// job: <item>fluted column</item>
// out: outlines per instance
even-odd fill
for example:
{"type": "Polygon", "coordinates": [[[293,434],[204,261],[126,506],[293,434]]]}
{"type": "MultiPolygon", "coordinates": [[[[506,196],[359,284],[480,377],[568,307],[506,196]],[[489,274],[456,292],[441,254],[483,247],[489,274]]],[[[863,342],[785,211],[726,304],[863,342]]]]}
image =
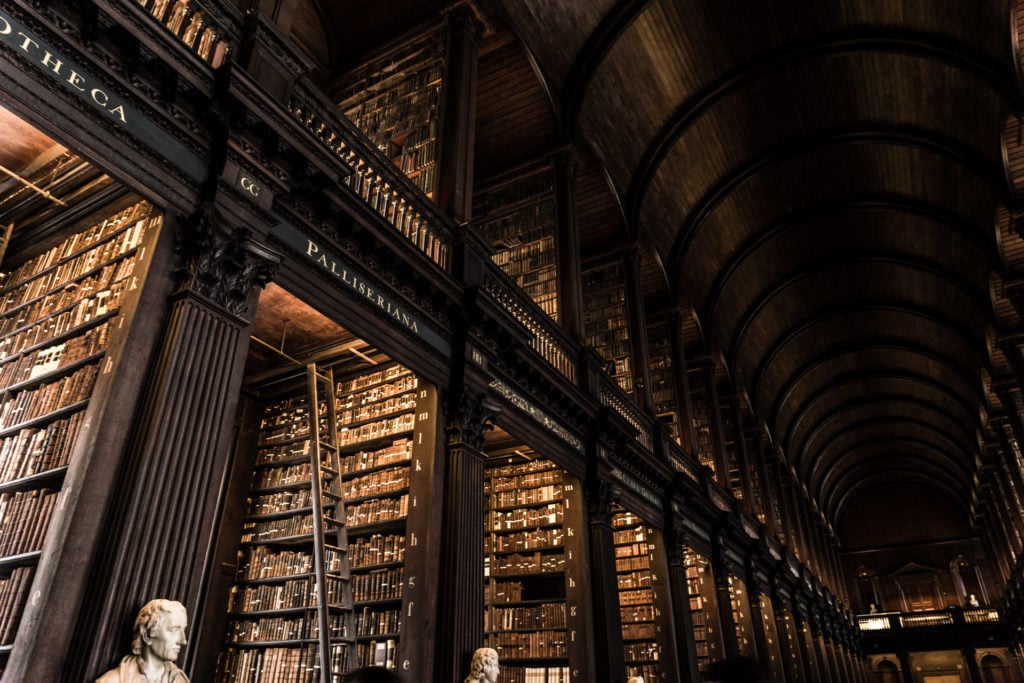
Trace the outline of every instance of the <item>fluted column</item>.
{"type": "Polygon", "coordinates": [[[453,397],[446,407],[447,437],[441,556],[441,580],[438,616],[438,632],[435,682],[458,683],[466,676],[474,650],[483,646],[484,620],[484,568],[483,555],[485,516],[483,440],[486,432],[500,409],[483,395],[472,397],[464,395],[453,397]]]}
{"type": "MultiPolygon", "coordinates": [[[[89,680],[114,664],[124,647],[123,634],[129,630],[138,608],[155,596],[180,600],[190,612],[190,640],[195,641],[204,616],[204,590],[214,569],[211,564],[220,511],[220,493],[227,475],[232,431],[245,363],[250,325],[247,316],[251,292],[268,281],[276,265],[274,255],[250,241],[247,231],[240,229],[225,233],[220,215],[209,205],[199,212],[180,236],[178,251],[184,258],[181,287],[172,300],[160,347],[151,367],[147,391],[141,402],[121,479],[123,495],[114,502],[108,522],[104,552],[93,567],[93,586],[77,628],[74,663],[64,674],[68,679],[89,680]]],[[[187,648],[183,664],[189,669],[196,648],[187,648]]],[[[55,680],[31,676],[26,680],[55,680]]]]}
{"type": "Polygon", "coordinates": [[[824,681],[815,650],[813,635],[809,621],[806,617],[794,611],[794,617],[798,619],[796,628],[797,632],[797,643],[803,671],[805,675],[805,680],[819,683],[824,681]]]}
{"type": "Polygon", "coordinates": [[[632,247],[623,254],[623,268],[625,284],[627,322],[630,336],[630,348],[634,382],[632,393],[639,406],[652,410],[650,364],[648,354],[648,347],[644,306],[644,298],[640,278],[640,253],[636,247],[632,247]]]}
{"type": "Polygon", "coordinates": [[[737,626],[732,608],[731,595],[729,588],[729,568],[724,559],[724,550],[721,538],[715,538],[712,562],[718,620],[723,643],[724,656],[726,660],[736,658],[741,655],[737,632],[737,626]]]}
{"type": "Polygon", "coordinates": [[[713,458],[715,466],[715,477],[718,484],[724,490],[729,491],[728,463],[725,454],[723,436],[723,427],[721,419],[721,408],[715,372],[715,363],[713,359],[707,358],[700,361],[701,373],[704,383],[707,414],[713,450],[713,458]]]}
{"type": "Polygon", "coordinates": [[[558,321],[562,329],[573,339],[582,339],[584,334],[584,308],[578,219],[576,209],[576,197],[578,169],[578,161],[575,154],[568,150],[562,150],[553,156],[556,211],[556,244],[558,288],[558,321]]]}
{"type": "Polygon", "coordinates": [[[679,530],[681,523],[674,517],[671,502],[667,505],[666,517],[667,521],[665,534],[672,608],[675,626],[675,647],[679,664],[680,680],[684,683],[700,683],[701,679],[699,669],[693,629],[693,619],[690,607],[689,586],[686,574],[685,554],[684,549],[685,539],[679,530]]]}
{"type": "Polygon", "coordinates": [[[586,491],[586,498],[589,521],[589,559],[592,589],[592,611],[594,622],[594,648],[596,660],[592,671],[595,683],[619,683],[626,668],[622,643],[622,630],[618,594],[618,579],[615,564],[616,554],[612,524],[612,503],[619,494],[604,467],[591,462],[586,491]]]}
{"type": "Polygon", "coordinates": [[[801,683],[806,680],[800,667],[800,660],[799,645],[795,641],[799,635],[796,631],[791,611],[779,602],[774,605],[774,615],[779,646],[780,656],[784,679],[785,683],[801,683]],[[792,633],[793,640],[789,639],[792,633]]]}
{"type": "Polygon", "coordinates": [[[682,333],[681,315],[675,311],[668,314],[666,318],[668,329],[669,345],[671,360],[673,384],[676,398],[679,422],[681,446],[695,460],[698,456],[697,438],[693,425],[693,411],[690,398],[690,391],[682,333]]]}

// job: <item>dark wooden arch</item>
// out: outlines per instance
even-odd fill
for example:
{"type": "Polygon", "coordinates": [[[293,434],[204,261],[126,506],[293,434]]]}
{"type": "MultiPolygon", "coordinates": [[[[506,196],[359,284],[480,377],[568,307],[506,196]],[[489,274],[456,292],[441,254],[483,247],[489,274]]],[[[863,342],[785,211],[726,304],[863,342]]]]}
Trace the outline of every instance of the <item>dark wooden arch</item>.
{"type": "Polygon", "coordinates": [[[740,324],[732,331],[726,354],[726,358],[731,367],[736,367],[736,355],[750,325],[761,313],[768,304],[790,287],[803,280],[811,278],[836,268],[851,265],[892,265],[898,268],[911,268],[928,274],[947,282],[964,293],[975,305],[983,316],[988,311],[987,292],[971,292],[964,284],[963,279],[958,277],[955,271],[927,261],[908,256],[894,257],[890,255],[858,255],[833,259],[803,267],[762,291],[761,295],[737,318],[740,324]]]}
{"type": "Polygon", "coordinates": [[[873,145],[891,147],[907,147],[931,153],[950,160],[966,168],[985,185],[991,188],[996,199],[1008,203],[1012,201],[1002,169],[976,150],[938,133],[908,126],[866,125],[862,124],[822,130],[784,143],[755,155],[733,169],[708,189],[688,214],[669,251],[667,266],[681,273],[682,260],[693,238],[707,219],[733,190],[759,173],[770,170],[777,163],[809,153],[820,154],[824,148],[848,145],[873,145]]]}
{"type": "Polygon", "coordinates": [[[561,97],[562,127],[569,140],[576,140],[579,117],[590,81],[607,54],[622,35],[648,6],[652,0],[618,0],[604,16],[589,35],[571,65],[564,84],[561,97]]]}
{"type": "Polygon", "coordinates": [[[656,171],[675,143],[695,121],[718,102],[748,83],[769,73],[785,69],[797,63],[819,56],[859,52],[888,52],[911,55],[948,64],[966,73],[1000,95],[1015,111],[1024,109],[1022,96],[1016,84],[985,56],[964,50],[962,46],[930,34],[916,31],[892,31],[884,37],[875,30],[835,33],[792,43],[760,55],[723,75],[686,100],[666,122],[648,145],[634,173],[626,194],[627,215],[636,223],[648,187],[656,171]]]}
{"type": "MultiPolygon", "coordinates": [[[[832,505],[833,509],[834,526],[839,526],[842,522],[845,508],[853,504],[866,493],[865,488],[876,485],[878,478],[890,474],[883,471],[875,471],[871,476],[862,478],[852,484],[832,505]]],[[[927,491],[936,492],[934,487],[938,486],[945,490],[948,500],[952,503],[967,517],[970,513],[969,502],[964,500],[955,489],[950,489],[931,478],[902,470],[900,484],[915,486],[927,491]]]]}
{"type": "MultiPolygon", "coordinates": [[[[772,361],[788,343],[804,332],[826,320],[842,317],[855,312],[883,311],[900,312],[929,321],[939,327],[948,330],[953,336],[971,338],[957,322],[921,307],[909,306],[903,301],[899,306],[887,301],[859,302],[853,305],[838,307],[831,307],[824,311],[818,311],[788,328],[762,356],[751,378],[747,391],[756,402],[761,380],[772,361]]],[[[984,352],[979,352],[979,368],[985,356],[984,352]]]]}
{"type": "Polygon", "coordinates": [[[977,412],[960,394],[953,392],[946,386],[928,376],[912,372],[896,372],[887,369],[883,370],[861,370],[832,380],[829,384],[822,386],[803,401],[780,439],[784,449],[788,451],[792,446],[792,441],[796,430],[805,417],[809,415],[813,407],[831,393],[857,384],[879,380],[906,381],[926,388],[932,393],[941,395],[960,407],[966,416],[977,418],[977,412]]]}
{"type": "Polygon", "coordinates": [[[763,246],[788,230],[831,215],[849,212],[884,210],[921,216],[944,226],[977,246],[993,264],[998,263],[998,256],[991,240],[984,237],[965,217],[914,197],[897,195],[876,195],[828,201],[799,209],[779,220],[753,233],[749,239],[732,252],[725,264],[719,270],[709,289],[702,308],[702,319],[711,320],[720,297],[727,284],[742,264],[763,246]]]}
{"type": "MultiPolygon", "coordinates": [[[[975,432],[964,428],[954,416],[937,406],[914,396],[902,395],[884,395],[880,394],[848,401],[830,411],[815,422],[805,438],[790,452],[797,454],[793,464],[798,473],[809,478],[818,459],[827,452],[831,443],[848,428],[846,424],[838,424],[834,432],[829,426],[836,421],[848,419],[848,414],[866,409],[885,410],[886,417],[916,420],[922,425],[930,424],[932,429],[960,447],[961,452],[971,452],[975,432]],[[928,422],[925,417],[943,418],[948,427],[943,427],[941,420],[937,425],[928,422]],[[810,445],[820,437],[826,438],[821,446],[810,450],[810,445]],[[905,414],[902,409],[908,409],[905,414]],[[898,413],[895,408],[901,409],[898,413]]],[[[848,425],[854,428],[859,417],[848,425]]]]}
{"type": "MultiPolygon", "coordinates": [[[[843,463],[852,461],[849,466],[829,468],[820,479],[809,482],[809,489],[815,492],[824,505],[832,499],[832,493],[840,486],[843,473],[858,459],[856,454],[869,450],[881,453],[893,453],[900,452],[904,455],[913,455],[912,449],[919,449],[936,454],[945,458],[945,462],[957,467],[957,471],[948,475],[955,481],[964,482],[970,480],[970,470],[962,461],[946,451],[943,446],[926,440],[920,436],[898,435],[891,432],[884,436],[869,436],[850,445],[834,457],[835,462],[843,463]],[[899,449],[909,449],[904,452],[899,449]]],[[[928,466],[935,466],[935,462],[928,462],[928,466]]],[[[924,458],[923,454],[919,457],[924,458]]]]}
{"type": "Polygon", "coordinates": [[[969,386],[975,383],[977,378],[966,371],[962,365],[955,362],[949,355],[938,353],[934,347],[910,344],[906,340],[882,337],[860,338],[852,343],[846,343],[838,347],[832,347],[797,368],[797,372],[783,382],[768,416],[768,424],[776,425],[783,405],[788,401],[793,390],[806,375],[828,362],[846,355],[867,351],[884,349],[909,353],[918,355],[934,363],[939,363],[956,374],[969,386]]]}

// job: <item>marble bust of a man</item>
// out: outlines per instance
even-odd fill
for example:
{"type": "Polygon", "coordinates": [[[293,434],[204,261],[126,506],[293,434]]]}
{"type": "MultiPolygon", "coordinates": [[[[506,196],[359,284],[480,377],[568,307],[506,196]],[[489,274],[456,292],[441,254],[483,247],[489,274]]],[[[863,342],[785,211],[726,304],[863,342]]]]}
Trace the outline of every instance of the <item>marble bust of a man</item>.
{"type": "Polygon", "coordinates": [[[465,683],[496,683],[499,673],[499,661],[497,651],[491,648],[479,648],[474,652],[468,677],[465,679],[465,683]]]}
{"type": "Polygon", "coordinates": [[[143,606],[136,618],[133,631],[132,654],[123,658],[118,667],[107,672],[97,679],[95,683],[188,683],[188,677],[175,664],[181,649],[186,643],[187,619],[186,609],[180,602],[163,599],[155,599],[143,606]]]}

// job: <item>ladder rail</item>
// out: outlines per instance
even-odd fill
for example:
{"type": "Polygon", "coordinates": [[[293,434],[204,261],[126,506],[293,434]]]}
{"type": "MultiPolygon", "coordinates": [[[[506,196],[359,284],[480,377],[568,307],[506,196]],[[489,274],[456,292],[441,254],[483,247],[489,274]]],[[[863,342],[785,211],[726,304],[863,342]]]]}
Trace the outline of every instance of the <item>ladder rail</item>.
{"type": "MultiPolygon", "coordinates": [[[[321,441],[318,385],[321,380],[315,363],[310,363],[307,367],[307,374],[309,397],[309,421],[312,497],[315,585],[318,608],[317,614],[320,672],[320,683],[331,683],[331,659],[330,636],[327,594],[326,549],[323,507],[321,461],[321,441]]],[[[333,414],[333,380],[327,386],[328,415],[333,414]]],[[[336,421],[332,419],[334,434],[337,429],[336,421]]],[[[332,370],[328,369],[329,376],[333,375],[332,370]]],[[[333,444],[337,445],[336,437],[333,444]]]]}

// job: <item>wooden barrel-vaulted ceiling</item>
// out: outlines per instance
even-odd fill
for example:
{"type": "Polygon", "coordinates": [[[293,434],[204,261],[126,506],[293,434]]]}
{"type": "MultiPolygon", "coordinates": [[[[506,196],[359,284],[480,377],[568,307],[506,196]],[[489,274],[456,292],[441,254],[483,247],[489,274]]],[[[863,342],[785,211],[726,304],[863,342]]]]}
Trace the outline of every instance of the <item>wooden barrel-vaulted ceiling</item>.
{"type": "Polygon", "coordinates": [[[924,493],[953,507],[967,520],[984,398],[981,377],[987,360],[986,333],[994,324],[989,277],[1001,267],[993,225],[998,207],[1014,205],[1001,139],[1006,118],[1021,110],[1008,2],[864,0],[840,3],[726,0],[508,0],[502,7],[558,94],[563,128],[592,146],[621,194],[630,230],[657,250],[671,288],[693,304],[711,344],[722,352],[734,381],[747,390],[753,408],[830,522],[839,527],[845,511],[867,503],[898,517],[924,493]]]}
{"type": "MultiPolygon", "coordinates": [[[[643,280],[650,309],[663,310],[669,296],[692,307],[709,346],[725,359],[732,381],[747,394],[753,410],[843,541],[844,518],[871,514],[881,520],[928,515],[968,522],[987,388],[1010,367],[993,338],[1021,319],[1000,292],[1005,265],[1024,273],[1024,244],[1008,217],[1024,187],[1024,151],[1016,115],[1023,111],[1011,0],[853,0],[835,4],[793,0],[478,0],[496,30],[481,42],[477,166],[490,174],[521,162],[564,137],[582,151],[581,236],[584,254],[635,239],[646,256],[643,280]],[[605,172],[622,205],[600,196],[605,172]]],[[[340,0],[309,0],[326,27],[325,72],[342,70],[370,46],[394,37],[447,6],[440,1],[392,0],[367,9],[340,0]]]]}

